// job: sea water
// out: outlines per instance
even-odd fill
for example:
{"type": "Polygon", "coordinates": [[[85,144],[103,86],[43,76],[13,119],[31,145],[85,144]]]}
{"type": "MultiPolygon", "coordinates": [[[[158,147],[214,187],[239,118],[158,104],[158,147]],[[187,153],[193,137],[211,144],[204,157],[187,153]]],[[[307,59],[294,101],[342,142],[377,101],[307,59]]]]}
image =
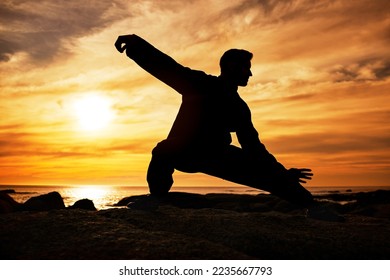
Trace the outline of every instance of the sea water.
{"type": "MultiPolygon", "coordinates": [[[[112,207],[124,197],[147,194],[149,189],[145,186],[104,186],[94,185],[72,186],[47,186],[25,185],[0,185],[0,191],[13,190],[8,192],[10,196],[18,202],[22,203],[33,197],[55,191],[59,193],[62,197],[66,206],[71,206],[78,200],[87,198],[93,201],[96,209],[106,209],[112,207]]],[[[255,194],[268,193],[263,191],[243,186],[238,185],[236,186],[200,187],[202,186],[184,187],[174,186],[170,191],[181,192],[185,192],[202,194],[213,193],[248,194],[257,195],[255,194]]],[[[333,193],[350,193],[374,191],[380,189],[390,190],[390,187],[375,187],[365,186],[361,187],[357,186],[350,187],[336,186],[330,187],[307,187],[315,195],[321,195],[333,193]]]]}

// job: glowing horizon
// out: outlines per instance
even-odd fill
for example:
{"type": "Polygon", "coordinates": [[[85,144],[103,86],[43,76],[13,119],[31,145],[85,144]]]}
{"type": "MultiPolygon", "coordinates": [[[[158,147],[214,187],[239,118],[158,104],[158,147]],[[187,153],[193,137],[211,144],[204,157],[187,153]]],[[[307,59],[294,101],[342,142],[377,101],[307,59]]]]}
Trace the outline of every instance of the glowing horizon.
{"type": "MultiPolygon", "coordinates": [[[[119,34],[136,33],[184,65],[214,75],[219,75],[218,61],[224,51],[231,48],[249,49],[253,54],[252,67],[253,74],[247,87],[239,89],[239,93],[251,108],[253,121],[263,143],[286,167],[311,167],[315,174],[310,186],[390,186],[390,69],[389,40],[390,22],[388,18],[389,1],[316,1],[300,0],[278,1],[234,0],[230,2],[198,0],[189,2],[165,1],[116,1],[78,2],[5,1],[0,4],[0,98],[0,184],[91,185],[146,185],[146,172],[152,148],[167,135],[180,105],[180,95],[146,73],[132,61],[116,52],[113,45],[119,34]]],[[[176,172],[175,177],[176,186],[225,186],[231,183],[199,174],[187,174],[176,172]]]]}

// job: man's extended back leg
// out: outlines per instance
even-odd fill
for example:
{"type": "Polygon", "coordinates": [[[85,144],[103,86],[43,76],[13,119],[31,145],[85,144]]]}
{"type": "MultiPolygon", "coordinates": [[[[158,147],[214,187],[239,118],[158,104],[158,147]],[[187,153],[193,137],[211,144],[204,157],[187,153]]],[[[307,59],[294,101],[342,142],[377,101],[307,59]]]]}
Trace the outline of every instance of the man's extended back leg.
{"type": "Polygon", "coordinates": [[[284,171],[276,170],[271,166],[253,160],[239,148],[234,146],[229,146],[226,150],[221,153],[211,155],[200,164],[199,165],[199,171],[222,179],[259,189],[267,191],[299,206],[306,207],[312,203],[313,199],[311,193],[304,188],[299,182],[291,182],[284,171]]]}

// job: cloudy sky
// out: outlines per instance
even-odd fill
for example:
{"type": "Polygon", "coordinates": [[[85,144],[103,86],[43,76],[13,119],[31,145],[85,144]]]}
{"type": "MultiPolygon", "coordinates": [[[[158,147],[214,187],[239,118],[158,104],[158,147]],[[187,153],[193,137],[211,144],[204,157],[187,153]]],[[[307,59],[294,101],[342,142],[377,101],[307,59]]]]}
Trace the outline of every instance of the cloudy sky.
{"type": "MultiPolygon", "coordinates": [[[[310,185],[319,186],[390,185],[390,2],[386,0],[289,0],[283,1],[261,0],[124,1],[118,0],[62,1],[2,0],[0,7],[0,184],[80,184],[145,185],[145,175],[151,151],[155,144],[166,137],[180,104],[180,96],[168,87],[147,74],[124,55],[116,52],[113,45],[118,35],[136,33],[184,65],[215,75],[219,74],[218,61],[224,51],[231,48],[246,48],[255,54],[252,63],[253,76],[246,88],[240,88],[239,92],[252,109],[253,121],[264,144],[286,167],[311,167],[315,175],[310,185]]],[[[225,182],[202,175],[175,173],[176,185],[227,185],[225,182]]]]}

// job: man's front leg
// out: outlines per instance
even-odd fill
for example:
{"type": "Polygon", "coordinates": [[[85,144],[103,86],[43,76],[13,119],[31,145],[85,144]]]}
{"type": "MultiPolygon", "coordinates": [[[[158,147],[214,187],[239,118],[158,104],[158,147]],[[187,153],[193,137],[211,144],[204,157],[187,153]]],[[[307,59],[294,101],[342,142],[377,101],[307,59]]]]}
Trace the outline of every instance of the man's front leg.
{"type": "Polygon", "coordinates": [[[166,195],[169,191],[173,183],[172,175],[174,171],[174,169],[169,162],[162,157],[160,157],[157,155],[153,155],[147,172],[147,181],[149,186],[149,190],[151,195],[160,196],[166,195]]]}

